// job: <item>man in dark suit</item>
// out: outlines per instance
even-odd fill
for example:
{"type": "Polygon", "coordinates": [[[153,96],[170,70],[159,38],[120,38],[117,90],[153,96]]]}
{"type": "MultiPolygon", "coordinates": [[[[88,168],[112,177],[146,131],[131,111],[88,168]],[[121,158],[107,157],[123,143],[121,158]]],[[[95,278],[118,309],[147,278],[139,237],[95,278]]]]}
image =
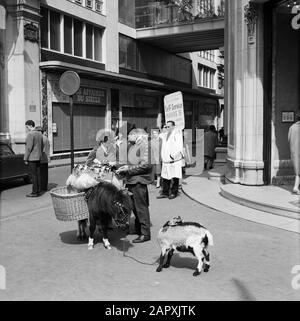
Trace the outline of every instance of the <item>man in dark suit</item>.
{"type": "Polygon", "coordinates": [[[28,197],[36,197],[40,196],[42,191],[41,180],[41,163],[43,148],[43,136],[41,132],[35,129],[35,124],[33,120],[28,120],[25,124],[28,131],[26,138],[26,144],[24,157],[24,161],[29,167],[30,172],[32,177],[33,186],[32,187],[32,194],[25,195],[28,197]]]}

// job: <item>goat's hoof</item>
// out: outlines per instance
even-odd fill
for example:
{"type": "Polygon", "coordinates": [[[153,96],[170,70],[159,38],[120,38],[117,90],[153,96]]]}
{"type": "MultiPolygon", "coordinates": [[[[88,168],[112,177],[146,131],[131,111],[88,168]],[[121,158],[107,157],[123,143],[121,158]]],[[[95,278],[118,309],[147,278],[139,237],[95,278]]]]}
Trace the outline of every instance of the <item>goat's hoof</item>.
{"type": "Polygon", "coordinates": [[[209,270],[210,268],[210,265],[205,264],[203,268],[203,270],[206,274],[209,270]]]}
{"type": "Polygon", "coordinates": [[[170,266],[170,264],[165,264],[164,263],[163,268],[169,268],[170,266]]]}
{"type": "Polygon", "coordinates": [[[156,272],[161,272],[163,268],[159,266],[156,270],[156,272]]]}
{"type": "Polygon", "coordinates": [[[93,245],[88,245],[88,250],[93,250],[93,245]]]}
{"type": "Polygon", "coordinates": [[[104,245],[105,248],[109,250],[111,250],[113,248],[109,245],[104,245]]]}
{"type": "Polygon", "coordinates": [[[194,278],[195,277],[201,274],[201,272],[197,270],[193,273],[194,278]]]}

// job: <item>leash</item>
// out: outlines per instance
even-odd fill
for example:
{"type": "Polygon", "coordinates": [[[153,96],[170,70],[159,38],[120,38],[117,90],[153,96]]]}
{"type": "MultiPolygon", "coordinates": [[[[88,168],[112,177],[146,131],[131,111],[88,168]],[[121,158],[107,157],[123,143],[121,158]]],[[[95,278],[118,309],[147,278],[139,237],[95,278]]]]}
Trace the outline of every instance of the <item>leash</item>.
{"type": "MultiPolygon", "coordinates": [[[[156,261],[152,263],[149,263],[141,261],[131,256],[126,255],[125,252],[125,241],[123,238],[123,257],[131,259],[136,262],[140,264],[145,265],[153,266],[157,264],[157,262],[156,261]]],[[[128,241],[127,236],[126,234],[126,238],[125,236],[126,241],[128,241]]]]}

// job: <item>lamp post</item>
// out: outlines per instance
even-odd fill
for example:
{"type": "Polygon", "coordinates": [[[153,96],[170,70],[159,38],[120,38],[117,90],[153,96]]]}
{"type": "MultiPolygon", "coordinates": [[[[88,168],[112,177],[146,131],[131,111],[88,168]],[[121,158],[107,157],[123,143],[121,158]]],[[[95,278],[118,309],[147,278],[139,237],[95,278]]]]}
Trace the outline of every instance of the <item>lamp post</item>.
{"type": "Polygon", "coordinates": [[[79,90],[80,86],[80,78],[78,74],[76,72],[72,71],[66,71],[61,76],[59,81],[59,85],[61,90],[64,94],[69,96],[70,110],[70,147],[71,169],[71,173],[74,167],[74,130],[73,117],[74,119],[73,110],[73,95],[79,90]]]}

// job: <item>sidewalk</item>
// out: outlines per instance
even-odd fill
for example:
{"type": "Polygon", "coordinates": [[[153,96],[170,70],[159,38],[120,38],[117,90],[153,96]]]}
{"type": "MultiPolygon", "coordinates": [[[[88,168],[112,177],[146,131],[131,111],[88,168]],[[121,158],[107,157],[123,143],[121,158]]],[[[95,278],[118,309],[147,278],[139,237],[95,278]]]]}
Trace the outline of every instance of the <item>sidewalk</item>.
{"type": "Polygon", "coordinates": [[[191,176],[184,180],[182,187],[183,192],[192,199],[201,204],[229,215],[235,216],[246,220],[282,229],[300,234],[300,200],[299,196],[290,194],[289,187],[266,186],[256,187],[245,186],[234,184],[227,184],[225,185],[220,182],[208,179],[208,173],[204,171],[203,175],[191,176]]]}
{"type": "MultiPolygon", "coordinates": [[[[190,176],[184,180],[182,187],[183,192],[189,197],[197,202],[229,215],[235,216],[246,220],[282,229],[300,234],[300,200],[299,196],[290,194],[291,187],[287,186],[277,187],[279,186],[244,186],[236,184],[223,184],[214,180],[208,179],[208,172],[206,171],[201,174],[190,176]]],[[[70,166],[70,158],[65,159],[52,160],[48,167],[51,168],[65,166],[70,166]]],[[[74,164],[85,163],[86,157],[75,157],[74,164]]]]}
{"type": "MultiPolygon", "coordinates": [[[[71,164],[71,159],[69,158],[64,158],[66,159],[61,159],[51,160],[51,162],[49,164],[49,168],[51,168],[63,166],[70,166],[71,164]]],[[[74,164],[84,163],[86,161],[87,157],[88,156],[81,157],[77,157],[75,156],[74,160],[74,164]]]]}

